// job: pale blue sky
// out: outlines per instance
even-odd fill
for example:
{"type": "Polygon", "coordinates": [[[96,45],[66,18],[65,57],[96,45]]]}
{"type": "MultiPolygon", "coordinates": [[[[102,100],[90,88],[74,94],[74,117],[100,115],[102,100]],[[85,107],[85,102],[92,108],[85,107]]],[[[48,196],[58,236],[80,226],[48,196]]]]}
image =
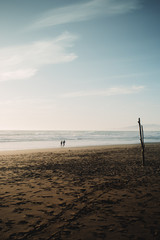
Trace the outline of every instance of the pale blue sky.
{"type": "Polygon", "coordinates": [[[0,29],[1,33],[0,44],[0,109],[1,113],[0,124],[0,129],[21,129],[85,130],[107,130],[120,129],[137,124],[137,120],[140,116],[144,124],[160,124],[160,79],[160,45],[160,4],[158,0],[47,0],[0,0],[0,29]]]}

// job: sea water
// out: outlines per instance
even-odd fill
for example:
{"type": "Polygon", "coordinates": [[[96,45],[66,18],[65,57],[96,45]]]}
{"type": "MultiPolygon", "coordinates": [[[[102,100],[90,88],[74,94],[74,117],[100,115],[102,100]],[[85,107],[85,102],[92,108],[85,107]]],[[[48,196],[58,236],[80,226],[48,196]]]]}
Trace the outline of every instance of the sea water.
{"type": "MultiPolygon", "coordinates": [[[[70,147],[93,146],[111,145],[120,144],[134,144],[139,143],[139,131],[0,131],[0,151],[9,150],[37,149],[50,148],[56,148],[61,147],[60,142],[64,140],[66,141],[65,147],[70,147]]],[[[144,138],[145,142],[160,142],[160,131],[146,131],[144,138]]]]}

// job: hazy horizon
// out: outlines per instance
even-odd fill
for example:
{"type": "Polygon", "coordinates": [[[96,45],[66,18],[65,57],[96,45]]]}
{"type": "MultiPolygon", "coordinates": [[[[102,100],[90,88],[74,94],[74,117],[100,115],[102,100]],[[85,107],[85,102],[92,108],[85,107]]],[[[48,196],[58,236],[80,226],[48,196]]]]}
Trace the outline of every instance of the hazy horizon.
{"type": "MultiPolygon", "coordinates": [[[[97,131],[102,132],[100,131],[105,132],[112,131],[139,131],[139,126],[137,125],[133,125],[131,126],[127,126],[122,128],[112,129],[98,129],[100,130],[92,129],[81,130],[77,129],[67,129],[69,130],[63,129],[0,129],[0,131],[67,131],[65,132],[70,131],[80,132],[87,131],[85,132],[90,131],[92,132],[97,131]]],[[[143,124],[144,131],[160,131],[160,124],[143,124]]]]}
{"type": "Polygon", "coordinates": [[[0,1],[0,27],[1,31],[0,50],[0,110],[1,114],[0,125],[1,130],[74,130],[81,131],[85,130],[104,131],[123,129],[136,126],[139,116],[144,126],[150,124],[160,126],[160,80],[160,71],[159,67],[160,57],[159,47],[160,37],[159,29],[160,15],[160,3],[156,0],[152,1],[146,0],[117,0],[113,1],[107,0],[45,0],[23,1],[19,0],[5,1],[0,1]]]}

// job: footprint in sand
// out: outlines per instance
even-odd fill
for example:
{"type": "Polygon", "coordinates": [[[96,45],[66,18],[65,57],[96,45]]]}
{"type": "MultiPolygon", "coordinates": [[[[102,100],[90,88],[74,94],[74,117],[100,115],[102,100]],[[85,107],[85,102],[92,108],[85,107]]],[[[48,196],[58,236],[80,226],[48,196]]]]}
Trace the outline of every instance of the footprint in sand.
{"type": "Polygon", "coordinates": [[[22,220],[18,222],[19,225],[23,225],[28,224],[28,222],[24,220],[22,220]]]}
{"type": "Polygon", "coordinates": [[[5,223],[7,227],[12,228],[12,226],[14,223],[14,221],[13,220],[9,220],[5,223]]]}

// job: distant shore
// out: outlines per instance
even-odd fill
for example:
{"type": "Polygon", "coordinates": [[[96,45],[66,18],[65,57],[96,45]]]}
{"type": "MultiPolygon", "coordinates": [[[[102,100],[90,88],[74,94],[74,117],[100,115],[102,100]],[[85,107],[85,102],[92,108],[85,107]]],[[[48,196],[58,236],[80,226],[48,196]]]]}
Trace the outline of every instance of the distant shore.
{"type": "Polygon", "coordinates": [[[160,143],[153,144],[146,144],[145,153],[146,166],[142,167],[142,160],[140,144],[96,146],[92,147],[81,147],[45,149],[21,150],[0,152],[0,224],[1,238],[4,240],[14,239],[37,240],[41,239],[52,240],[56,240],[60,239],[64,240],[111,239],[143,239],[148,240],[152,239],[156,240],[160,239],[160,194],[159,190],[160,174],[160,143]]]}

